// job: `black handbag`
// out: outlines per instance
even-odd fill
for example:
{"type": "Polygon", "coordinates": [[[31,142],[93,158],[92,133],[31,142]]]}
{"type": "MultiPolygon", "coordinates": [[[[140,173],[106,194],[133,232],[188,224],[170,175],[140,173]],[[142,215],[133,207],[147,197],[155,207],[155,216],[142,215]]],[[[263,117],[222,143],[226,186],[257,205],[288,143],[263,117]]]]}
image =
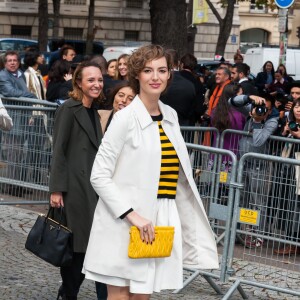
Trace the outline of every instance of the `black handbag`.
{"type": "Polygon", "coordinates": [[[49,208],[47,216],[43,215],[39,215],[35,223],[29,233],[25,244],[25,248],[40,258],[49,263],[57,267],[66,266],[70,264],[72,260],[73,254],[73,235],[71,230],[61,224],[63,208],[61,208],[60,213],[60,218],[59,222],[54,220],[49,217],[51,211],[52,213],[54,208],[49,208]]]}

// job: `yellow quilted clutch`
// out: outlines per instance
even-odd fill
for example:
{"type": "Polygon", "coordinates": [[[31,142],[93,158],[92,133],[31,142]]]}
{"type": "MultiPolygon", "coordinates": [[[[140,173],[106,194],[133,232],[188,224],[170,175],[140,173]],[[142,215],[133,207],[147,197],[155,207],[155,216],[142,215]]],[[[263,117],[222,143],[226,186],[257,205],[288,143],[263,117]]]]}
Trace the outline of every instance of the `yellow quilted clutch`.
{"type": "Polygon", "coordinates": [[[155,239],[151,244],[147,244],[141,240],[139,231],[137,227],[132,226],[130,230],[130,240],[128,250],[128,254],[129,258],[137,259],[138,258],[149,258],[170,257],[173,245],[174,233],[174,227],[168,226],[155,226],[155,239]]]}

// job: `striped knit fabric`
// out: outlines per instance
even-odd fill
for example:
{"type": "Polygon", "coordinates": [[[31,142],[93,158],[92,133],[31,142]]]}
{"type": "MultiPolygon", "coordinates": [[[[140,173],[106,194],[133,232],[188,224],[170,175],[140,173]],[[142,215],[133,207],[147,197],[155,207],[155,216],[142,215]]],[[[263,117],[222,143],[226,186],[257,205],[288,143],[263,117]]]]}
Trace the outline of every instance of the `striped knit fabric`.
{"type": "Polygon", "coordinates": [[[160,136],[162,152],[161,168],[158,192],[158,198],[175,199],[176,195],[176,191],[178,178],[179,174],[179,160],[176,152],[172,144],[164,132],[160,121],[158,121],[160,136]]]}

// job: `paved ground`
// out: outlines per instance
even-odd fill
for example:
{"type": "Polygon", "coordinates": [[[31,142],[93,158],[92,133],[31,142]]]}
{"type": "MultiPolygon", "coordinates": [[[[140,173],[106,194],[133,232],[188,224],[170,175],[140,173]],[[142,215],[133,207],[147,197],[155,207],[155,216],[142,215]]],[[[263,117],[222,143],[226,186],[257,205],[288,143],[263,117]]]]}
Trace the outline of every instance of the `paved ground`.
{"type": "MultiPolygon", "coordinates": [[[[6,206],[0,205],[0,300],[31,300],[35,299],[40,300],[46,299],[49,300],[56,299],[56,293],[60,283],[59,269],[51,266],[29,253],[24,247],[26,236],[37,216],[37,211],[45,211],[45,207],[25,207],[6,206]]],[[[217,295],[207,282],[199,275],[196,280],[189,285],[179,294],[174,294],[167,292],[152,295],[152,299],[174,299],[193,300],[198,299],[209,300],[222,299],[222,295],[217,295]]],[[[282,300],[286,299],[291,300],[300,299],[296,296],[290,296],[269,290],[265,289],[260,289],[245,285],[243,287],[249,298],[254,300],[275,299],[282,300]]],[[[240,277],[248,276],[251,272],[259,280],[259,274],[254,274],[256,271],[255,265],[240,260],[236,260],[234,266],[240,277]]],[[[93,282],[86,280],[82,287],[78,298],[79,300],[92,299],[96,299],[93,282]]],[[[299,273],[293,272],[288,274],[289,285],[292,289],[299,290],[300,281],[299,273]]],[[[286,278],[286,277],[271,276],[269,273],[270,277],[270,283],[279,287],[286,278]]],[[[224,293],[229,289],[232,283],[220,284],[217,282],[224,293]]],[[[230,299],[235,300],[243,298],[236,292],[230,299]]],[[[285,275],[281,272],[282,276],[287,276],[285,275]]]]}

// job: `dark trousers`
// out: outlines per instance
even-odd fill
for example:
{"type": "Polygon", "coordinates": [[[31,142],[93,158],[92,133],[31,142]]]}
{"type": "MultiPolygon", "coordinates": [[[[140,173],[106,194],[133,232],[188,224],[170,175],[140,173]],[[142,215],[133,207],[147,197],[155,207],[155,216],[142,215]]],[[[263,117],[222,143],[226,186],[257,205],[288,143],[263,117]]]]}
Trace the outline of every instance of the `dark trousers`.
{"type": "Polygon", "coordinates": [[[82,270],[85,253],[74,253],[73,256],[72,264],[70,266],[62,267],[61,266],[60,271],[63,283],[63,293],[68,297],[77,297],[80,287],[85,277],[83,273],[81,272],[82,270]]]}
{"type": "MultiPolygon", "coordinates": [[[[81,272],[82,270],[85,254],[86,253],[74,253],[73,258],[72,265],[65,267],[61,267],[60,270],[63,283],[63,293],[67,298],[72,299],[76,299],[78,293],[81,285],[85,277],[85,275],[81,272]]],[[[107,300],[107,290],[106,285],[102,283],[96,282],[96,286],[97,298],[99,300],[107,300]]]]}

